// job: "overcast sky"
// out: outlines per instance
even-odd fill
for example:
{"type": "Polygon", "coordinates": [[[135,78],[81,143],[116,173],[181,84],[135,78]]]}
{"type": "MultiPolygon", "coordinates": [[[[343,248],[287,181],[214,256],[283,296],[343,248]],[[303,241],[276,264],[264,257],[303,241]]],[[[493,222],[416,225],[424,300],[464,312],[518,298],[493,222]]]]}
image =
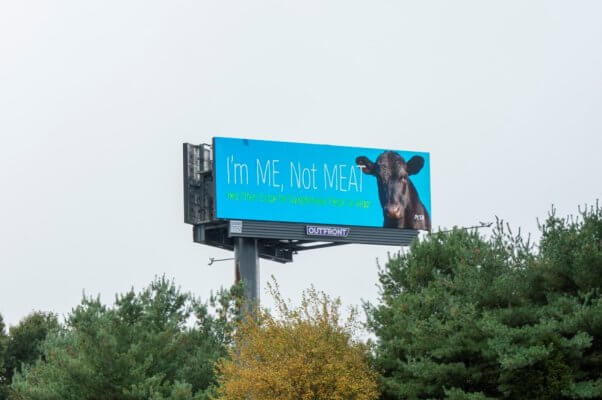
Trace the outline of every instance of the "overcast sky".
{"type": "MultiPolygon", "coordinates": [[[[229,257],[230,253],[193,243],[191,226],[183,224],[182,187],[182,142],[207,143],[213,135],[424,151],[431,153],[433,227],[466,226],[498,216],[527,231],[536,233],[536,217],[544,217],[553,203],[563,215],[602,196],[602,2],[598,1],[261,1],[62,1],[2,0],[0,8],[0,312],[11,325],[33,310],[48,310],[64,315],[80,301],[82,293],[99,294],[105,302],[113,302],[114,293],[145,286],[157,275],[172,276],[181,287],[206,298],[212,289],[232,284],[234,273],[231,261],[207,266],[208,257],[229,257]]],[[[378,298],[376,258],[384,262],[392,247],[353,245],[300,253],[290,265],[261,261],[263,284],[273,273],[285,296],[295,299],[311,284],[352,304],[378,298]]]]}

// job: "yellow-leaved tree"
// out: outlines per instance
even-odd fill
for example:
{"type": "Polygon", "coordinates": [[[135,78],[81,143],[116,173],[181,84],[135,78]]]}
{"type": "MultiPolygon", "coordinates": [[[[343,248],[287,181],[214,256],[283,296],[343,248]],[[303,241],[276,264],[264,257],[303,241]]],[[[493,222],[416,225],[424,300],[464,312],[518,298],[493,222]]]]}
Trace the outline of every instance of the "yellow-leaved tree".
{"type": "Polygon", "coordinates": [[[277,285],[274,280],[269,287],[277,306],[276,316],[263,309],[255,311],[255,318],[244,318],[237,329],[229,358],[220,360],[217,365],[219,375],[218,398],[224,400],[246,400],[250,399],[275,400],[370,400],[378,398],[377,374],[371,368],[368,362],[369,351],[366,345],[355,339],[359,325],[357,321],[357,309],[352,309],[347,318],[341,318],[341,303],[339,299],[333,299],[312,287],[303,293],[300,307],[291,307],[281,296],[277,285]]]}

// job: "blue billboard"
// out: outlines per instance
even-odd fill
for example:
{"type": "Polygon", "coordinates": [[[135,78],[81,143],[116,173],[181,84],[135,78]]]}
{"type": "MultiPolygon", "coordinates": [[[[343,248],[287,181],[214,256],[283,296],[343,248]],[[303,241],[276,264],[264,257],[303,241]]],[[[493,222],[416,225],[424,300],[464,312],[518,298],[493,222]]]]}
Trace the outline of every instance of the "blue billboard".
{"type": "Polygon", "coordinates": [[[430,164],[429,153],[399,150],[364,148],[284,142],[215,137],[213,142],[215,179],[216,217],[220,219],[231,219],[393,228],[425,230],[430,231],[431,225],[430,164]]]}

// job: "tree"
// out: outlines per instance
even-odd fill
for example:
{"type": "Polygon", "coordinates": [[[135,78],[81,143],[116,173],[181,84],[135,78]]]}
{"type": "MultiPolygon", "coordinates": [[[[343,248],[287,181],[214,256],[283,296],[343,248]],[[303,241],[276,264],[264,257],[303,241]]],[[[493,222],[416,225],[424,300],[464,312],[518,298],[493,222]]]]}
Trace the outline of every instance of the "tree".
{"type": "Polygon", "coordinates": [[[382,376],[383,399],[441,398],[462,399],[507,398],[528,399],[598,398],[602,396],[602,217],[602,210],[597,206],[582,211],[580,219],[558,218],[553,211],[540,228],[542,233],[539,245],[535,247],[499,222],[492,238],[487,239],[474,232],[460,230],[434,234],[412,245],[409,251],[392,257],[380,273],[381,294],[378,306],[367,305],[368,323],[377,338],[375,363],[382,376]]]}
{"type": "Polygon", "coordinates": [[[9,334],[4,365],[4,378],[8,385],[12,380],[13,375],[15,371],[21,371],[22,366],[32,364],[41,356],[40,345],[45,339],[49,333],[59,329],[59,323],[56,315],[51,313],[37,312],[33,312],[20,321],[18,325],[14,326],[9,329],[9,334]]]}
{"type": "Polygon", "coordinates": [[[189,400],[206,398],[215,383],[214,361],[226,354],[239,302],[239,287],[228,291],[221,291],[206,304],[179,290],[172,281],[161,278],[152,282],[149,287],[139,293],[133,291],[117,296],[113,307],[104,306],[98,298],[84,297],[81,303],[69,315],[64,328],[50,335],[41,346],[43,357],[34,365],[15,375],[11,387],[13,399],[155,399],[189,400]]]}
{"type": "Polygon", "coordinates": [[[4,376],[5,367],[4,366],[5,355],[8,341],[8,338],[5,332],[5,326],[2,315],[0,315],[0,400],[4,400],[6,397],[7,383],[4,376]]]}
{"type": "Polygon", "coordinates": [[[351,399],[362,400],[374,399],[378,397],[376,375],[369,365],[367,347],[352,338],[357,325],[356,319],[357,311],[352,311],[348,319],[341,322],[339,299],[334,300],[312,288],[303,294],[301,306],[297,308],[290,307],[282,298],[276,285],[270,287],[278,308],[278,317],[265,310],[257,310],[254,318],[246,318],[239,325],[234,338],[234,344],[229,353],[230,358],[224,358],[218,364],[219,376],[218,398],[226,400],[258,399],[269,400],[351,399]]]}

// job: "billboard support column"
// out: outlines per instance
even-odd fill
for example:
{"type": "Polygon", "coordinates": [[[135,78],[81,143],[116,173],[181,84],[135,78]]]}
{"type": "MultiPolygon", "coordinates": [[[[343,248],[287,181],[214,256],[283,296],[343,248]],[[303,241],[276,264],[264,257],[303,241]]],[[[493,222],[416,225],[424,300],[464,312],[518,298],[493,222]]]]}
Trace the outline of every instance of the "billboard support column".
{"type": "Polygon", "coordinates": [[[247,311],[251,311],[254,305],[259,305],[260,296],[259,291],[259,259],[257,239],[242,237],[237,237],[234,242],[235,264],[236,282],[242,279],[244,286],[244,292],[247,311]]]}

